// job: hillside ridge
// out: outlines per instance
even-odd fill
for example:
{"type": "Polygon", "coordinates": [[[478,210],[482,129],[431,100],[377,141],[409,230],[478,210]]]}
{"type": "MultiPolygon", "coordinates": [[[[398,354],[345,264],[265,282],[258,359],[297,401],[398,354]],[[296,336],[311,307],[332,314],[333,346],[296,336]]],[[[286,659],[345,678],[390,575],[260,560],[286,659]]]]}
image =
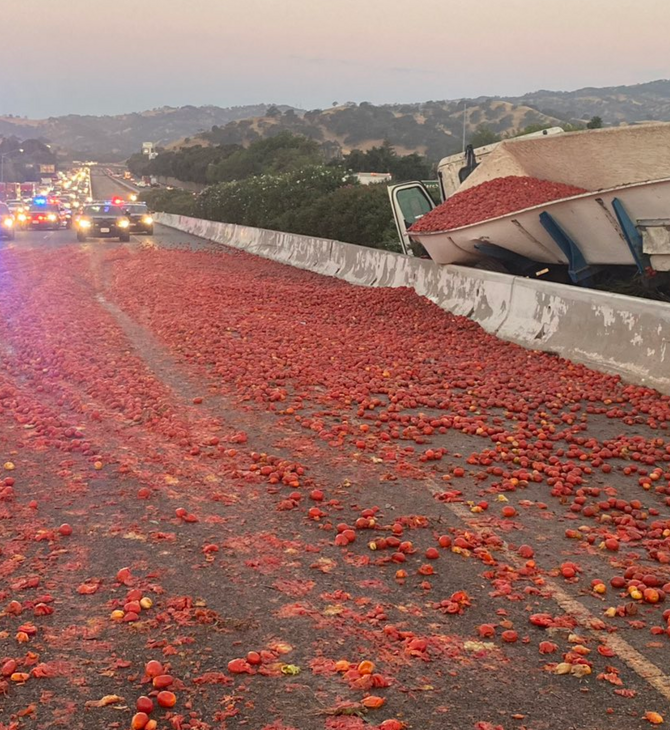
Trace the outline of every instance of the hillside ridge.
{"type": "Polygon", "coordinates": [[[468,99],[373,105],[367,102],[345,104],[321,110],[304,111],[287,105],[261,104],[223,108],[214,105],[173,107],[169,106],[112,116],[70,115],[37,120],[8,115],[0,117],[0,137],[35,138],[75,155],[122,159],[139,150],[143,142],[153,142],[163,147],[196,144],[248,144],[257,139],[273,135],[287,129],[319,141],[327,155],[336,156],[355,148],[366,149],[387,140],[401,153],[418,152],[434,159],[461,149],[464,123],[464,108],[467,102],[466,137],[483,125],[496,134],[513,134],[528,126],[583,122],[598,115],[606,125],[652,121],[670,121],[670,80],[660,79],[640,84],[604,87],[586,87],[572,91],[539,90],[519,96],[484,96],[468,99]]]}

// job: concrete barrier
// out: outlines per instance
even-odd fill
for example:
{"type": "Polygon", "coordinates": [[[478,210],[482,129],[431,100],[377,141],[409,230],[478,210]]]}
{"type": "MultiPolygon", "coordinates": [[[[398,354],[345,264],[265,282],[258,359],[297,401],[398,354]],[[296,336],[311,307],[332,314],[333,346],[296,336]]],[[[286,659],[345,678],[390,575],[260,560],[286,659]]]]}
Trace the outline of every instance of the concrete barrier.
{"type": "Polygon", "coordinates": [[[447,311],[471,318],[492,334],[532,349],[548,351],[606,372],[615,373],[634,383],[647,385],[670,395],[670,304],[457,266],[439,266],[430,261],[336,241],[160,213],[155,216],[157,222],[193,235],[283,263],[364,286],[409,287],[447,311]]]}

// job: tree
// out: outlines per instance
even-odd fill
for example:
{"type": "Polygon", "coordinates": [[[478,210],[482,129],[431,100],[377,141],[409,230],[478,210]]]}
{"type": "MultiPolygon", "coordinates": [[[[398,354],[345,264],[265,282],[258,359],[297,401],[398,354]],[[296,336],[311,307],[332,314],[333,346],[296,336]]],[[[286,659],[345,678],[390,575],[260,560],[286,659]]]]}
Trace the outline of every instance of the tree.
{"type": "Polygon", "coordinates": [[[247,149],[239,147],[211,167],[208,172],[208,182],[225,182],[244,179],[263,174],[288,172],[302,167],[324,163],[318,143],[304,136],[291,134],[286,129],[273,136],[253,142],[247,149]]]}
{"type": "Polygon", "coordinates": [[[323,195],[309,205],[292,212],[285,220],[277,221],[294,232],[399,252],[400,248],[391,210],[389,204],[386,185],[375,185],[365,186],[349,183],[323,195]]]}
{"type": "Polygon", "coordinates": [[[560,125],[565,132],[569,132],[584,131],[585,127],[583,124],[567,122],[565,123],[561,123],[560,125]]]}
{"type": "Polygon", "coordinates": [[[551,128],[552,125],[548,123],[538,123],[540,122],[526,125],[522,130],[510,135],[510,137],[515,137],[522,136],[534,133],[545,130],[551,128]]]}
{"type": "Polygon", "coordinates": [[[603,127],[603,119],[599,116],[593,116],[586,126],[589,129],[598,129],[603,127]]]}
{"type": "Polygon", "coordinates": [[[147,170],[150,163],[148,156],[141,153],[135,153],[125,162],[128,168],[135,176],[141,177],[147,174],[147,170]]]}
{"type": "Polygon", "coordinates": [[[501,141],[500,135],[495,133],[491,128],[484,124],[480,124],[470,138],[470,143],[475,148],[481,147],[501,141]]]}
{"type": "Polygon", "coordinates": [[[380,146],[364,151],[355,148],[344,159],[345,166],[353,172],[368,172],[391,173],[395,180],[426,179],[432,175],[432,165],[426,158],[414,153],[403,156],[398,156],[390,142],[386,141],[380,146]]]}
{"type": "Polygon", "coordinates": [[[274,104],[267,108],[266,115],[268,117],[274,118],[281,117],[282,114],[280,109],[275,105],[274,104]]]}
{"type": "Polygon", "coordinates": [[[193,216],[195,213],[195,194],[186,191],[176,189],[172,190],[160,189],[145,192],[141,195],[141,199],[146,202],[150,210],[164,211],[180,215],[193,216]]]}

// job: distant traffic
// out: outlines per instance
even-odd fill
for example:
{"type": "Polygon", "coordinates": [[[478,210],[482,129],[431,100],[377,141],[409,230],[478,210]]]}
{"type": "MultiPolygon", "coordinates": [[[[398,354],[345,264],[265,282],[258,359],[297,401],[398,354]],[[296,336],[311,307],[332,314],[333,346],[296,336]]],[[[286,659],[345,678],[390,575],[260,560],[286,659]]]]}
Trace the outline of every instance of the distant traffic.
{"type": "Polygon", "coordinates": [[[84,167],[66,173],[61,171],[47,184],[26,183],[6,184],[4,194],[13,196],[0,203],[0,239],[15,240],[20,231],[56,231],[64,229],[73,230],[77,241],[84,242],[91,238],[117,238],[122,242],[127,242],[134,233],[153,235],[153,218],[145,203],[138,201],[136,194],[130,191],[122,196],[117,195],[108,200],[97,200],[93,198],[89,167],[84,167]]]}

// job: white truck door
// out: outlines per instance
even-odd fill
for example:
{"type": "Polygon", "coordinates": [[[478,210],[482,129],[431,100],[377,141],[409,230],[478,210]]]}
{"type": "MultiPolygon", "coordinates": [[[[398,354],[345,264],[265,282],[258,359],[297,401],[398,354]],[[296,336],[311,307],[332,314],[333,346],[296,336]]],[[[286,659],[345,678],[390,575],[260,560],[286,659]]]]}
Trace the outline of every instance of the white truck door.
{"type": "Polygon", "coordinates": [[[420,218],[435,208],[435,204],[425,185],[418,180],[387,187],[398,233],[403,251],[406,255],[416,255],[417,251],[416,246],[412,245],[411,237],[406,230],[420,218]]]}

